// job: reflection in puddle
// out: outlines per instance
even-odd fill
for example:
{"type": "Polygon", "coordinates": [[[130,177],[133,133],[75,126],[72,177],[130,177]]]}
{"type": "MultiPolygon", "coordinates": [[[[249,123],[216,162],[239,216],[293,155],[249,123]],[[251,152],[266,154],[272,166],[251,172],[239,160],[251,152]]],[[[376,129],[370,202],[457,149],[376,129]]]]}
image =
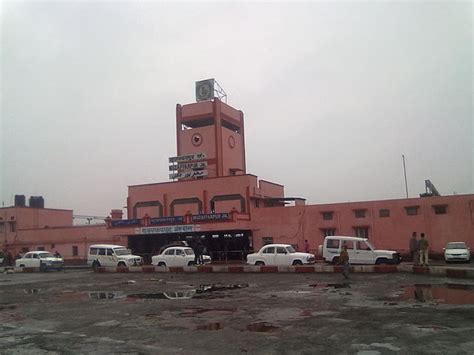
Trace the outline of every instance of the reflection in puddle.
{"type": "Polygon", "coordinates": [[[108,292],[98,291],[96,292],[89,292],[88,294],[90,299],[99,300],[108,300],[120,298],[119,297],[120,294],[117,292],[108,292]]]}
{"type": "Polygon", "coordinates": [[[230,285],[214,284],[209,285],[205,285],[199,285],[196,289],[192,290],[184,291],[172,291],[156,293],[144,293],[132,294],[127,296],[128,298],[139,299],[188,299],[196,297],[197,298],[212,298],[203,296],[203,294],[211,293],[217,291],[231,290],[245,288],[249,286],[248,284],[234,284],[230,285]]]}
{"type": "Polygon", "coordinates": [[[348,283],[322,283],[320,284],[312,284],[308,285],[311,287],[318,288],[333,288],[337,289],[342,288],[350,288],[350,284],[348,283]]]}
{"type": "Polygon", "coordinates": [[[277,327],[268,323],[264,322],[260,322],[258,323],[254,323],[247,325],[247,329],[248,331],[261,332],[273,332],[279,329],[279,327],[277,327]]]}
{"type": "Polygon", "coordinates": [[[35,288],[33,289],[25,289],[24,292],[28,294],[35,294],[40,292],[40,289],[35,288]]]}
{"type": "Polygon", "coordinates": [[[223,325],[222,327],[221,323],[215,322],[217,323],[212,323],[201,325],[200,325],[196,328],[199,330],[218,330],[223,329],[223,325]]]}
{"type": "Polygon", "coordinates": [[[440,284],[436,285],[424,284],[418,284],[416,285],[404,287],[404,292],[400,296],[401,300],[415,301],[424,303],[425,302],[434,302],[448,304],[474,304],[474,285],[454,284],[440,284]]]}

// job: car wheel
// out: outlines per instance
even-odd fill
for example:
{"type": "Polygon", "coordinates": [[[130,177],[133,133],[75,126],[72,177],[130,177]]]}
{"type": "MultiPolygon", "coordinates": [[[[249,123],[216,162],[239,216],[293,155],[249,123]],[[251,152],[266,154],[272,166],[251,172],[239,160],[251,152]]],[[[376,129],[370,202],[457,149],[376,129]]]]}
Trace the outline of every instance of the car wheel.
{"type": "Polygon", "coordinates": [[[335,265],[339,264],[339,257],[334,257],[332,260],[332,264],[335,265]]]}
{"type": "Polygon", "coordinates": [[[99,267],[100,267],[100,263],[98,261],[94,261],[92,265],[93,270],[94,270],[96,273],[99,267]]]}
{"type": "Polygon", "coordinates": [[[123,262],[119,262],[118,265],[118,267],[126,267],[126,264],[123,262]]]}
{"type": "Polygon", "coordinates": [[[302,265],[303,263],[299,260],[294,260],[292,264],[292,265],[297,266],[298,265],[302,265]]]}
{"type": "Polygon", "coordinates": [[[25,268],[25,265],[24,264],[20,264],[19,267],[21,268],[25,268]]]}
{"type": "Polygon", "coordinates": [[[164,262],[160,262],[159,261],[158,266],[165,266],[166,268],[166,263],[164,262]]]}
{"type": "Polygon", "coordinates": [[[188,266],[192,266],[195,265],[194,261],[189,261],[188,264],[188,266]]]}
{"type": "Polygon", "coordinates": [[[254,264],[257,266],[263,266],[266,264],[262,261],[258,261],[254,264]]]}
{"type": "Polygon", "coordinates": [[[387,264],[387,259],[383,258],[378,258],[380,259],[377,259],[375,264],[378,265],[387,264]]]}

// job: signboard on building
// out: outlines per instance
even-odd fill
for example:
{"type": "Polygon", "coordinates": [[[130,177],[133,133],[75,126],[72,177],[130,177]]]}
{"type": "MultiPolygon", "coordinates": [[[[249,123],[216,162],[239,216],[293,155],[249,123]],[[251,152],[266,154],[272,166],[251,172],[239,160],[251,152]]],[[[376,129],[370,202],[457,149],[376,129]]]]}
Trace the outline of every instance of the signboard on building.
{"type": "Polygon", "coordinates": [[[173,224],[184,223],[184,216],[174,216],[170,217],[165,217],[151,218],[150,220],[150,224],[153,225],[158,225],[173,224]]]}
{"type": "Polygon", "coordinates": [[[111,226],[114,227],[120,227],[129,226],[140,225],[140,219],[130,219],[128,220],[112,220],[111,222],[111,226]]]}
{"type": "Polygon", "coordinates": [[[189,162],[207,159],[207,157],[206,153],[198,153],[196,154],[186,155],[174,157],[170,157],[169,160],[170,165],[172,163],[189,162]]]}
{"type": "Polygon", "coordinates": [[[169,174],[169,178],[172,179],[180,179],[189,178],[204,177],[208,175],[208,174],[207,170],[199,170],[195,171],[179,172],[177,173],[169,174]]]}
{"type": "Polygon", "coordinates": [[[232,219],[229,213],[213,213],[211,214],[207,214],[193,215],[192,218],[193,221],[205,222],[206,221],[224,221],[232,219]]]}
{"type": "Polygon", "coordinates": [[[172,171],[179,170],[200,169],[206,169],[208,165],[207,166],[207,161],[203,161],[201,162],[181,163],[176,164],[172,165],[169,166],[169,170],[172,171]]]}
{"type": "Polygon", "coordinates": [[[149,227],[136,228],[135,233],[136,234],[164,234],[185,233],[199,231],[201,226],[197,225],[173,225],[171,226],[149,227]]]}

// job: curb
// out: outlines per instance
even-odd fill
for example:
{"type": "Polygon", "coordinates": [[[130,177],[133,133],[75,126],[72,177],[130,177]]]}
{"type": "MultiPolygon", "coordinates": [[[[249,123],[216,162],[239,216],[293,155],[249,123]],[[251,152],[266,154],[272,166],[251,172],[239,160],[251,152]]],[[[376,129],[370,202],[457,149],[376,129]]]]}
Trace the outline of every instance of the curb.
{"type": "MultiPolygon", "coordinates": [[[[147,265],[143,266],[119,267],[99,267],[94,271],[97,273],[181,273],[298,273],[342,273],[344,267],[337,265],[332,265],[317,264],[313,265],[291,266],[285,266],[223,265],[214,265],[171,267],[147,265]]],[[[458,268],[439,266],[430,266],[426,267],[409,265],[354,265],[350,267],[350,273],[375,273],[379,274],[398,273],[411,273],[421,275],[428,275],[455,278],[474,278],[474,268],[458,268]]],[[[40,272],[39,268],[18,268],[0,268],[0,272],[7,272],[12,269],[14,273],[31,273],[40,272]]]]}

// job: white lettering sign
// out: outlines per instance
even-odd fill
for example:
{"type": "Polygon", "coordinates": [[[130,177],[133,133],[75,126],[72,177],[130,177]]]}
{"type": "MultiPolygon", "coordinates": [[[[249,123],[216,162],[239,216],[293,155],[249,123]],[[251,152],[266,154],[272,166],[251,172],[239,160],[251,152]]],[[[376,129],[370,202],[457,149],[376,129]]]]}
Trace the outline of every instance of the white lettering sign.
{"type": "Polygon", "coordinates": [[[189,162],[207,159],[207,157],[206,153],[198,153],[196,154],[186,155],[174,157],[170,157],[169,159],[169,163],[189,162]]]}
{"type": "Polygon", "coordinates": [[[148,227],[141,227],[143,228],[136,229],[136,234],[163,234],[182,233],[193,232],[199,230],[199,226],[191,225],[175,225],[171,226],[148,227]]]}
{"type": "Polygon", "coordinates": [[[169,168],[170,171],[180,170],[199,169],[206,169],[208,165],[206,160],[201,162],[181,163],[176,164],[178,165],[170,165],[169,168]]]}
{"type": "Polygon", "coordinates": [[[172,179],[178,179],[200,177],[204,177],[208,175],[208,171],[206,170],[200,170],[196,171],[180,172],[177,173],[169,174],[169,178],[172,179]]]}

